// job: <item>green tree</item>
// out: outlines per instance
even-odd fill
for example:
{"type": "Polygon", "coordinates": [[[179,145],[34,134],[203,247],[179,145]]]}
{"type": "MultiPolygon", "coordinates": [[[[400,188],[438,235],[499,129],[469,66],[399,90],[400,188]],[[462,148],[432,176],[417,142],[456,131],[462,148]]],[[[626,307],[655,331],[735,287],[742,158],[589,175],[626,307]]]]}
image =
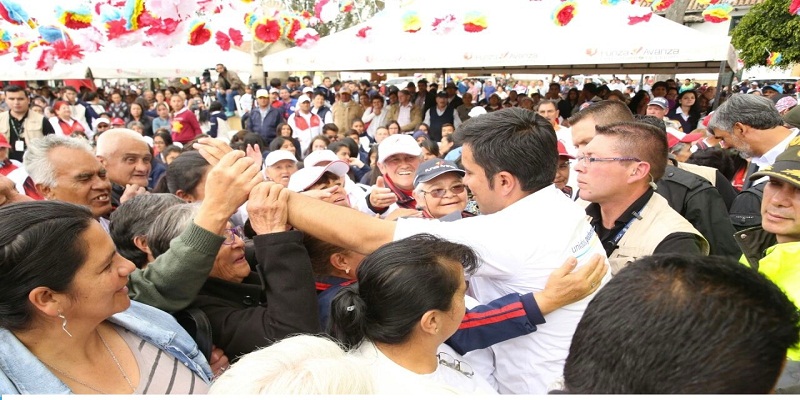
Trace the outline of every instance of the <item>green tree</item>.
{"type": "Polygon", "coordinates": [[[732,33],[732,44],[740,52],[739,57],[743,60],[746,67],[761,65],[767,65],[768,52],[776,52],[781,53],[782,59],[776,66],[786,66],[800,61],[800,16],[796,16],[789,13],[789,5],[791,0],[767,0],[752,8],[742,19],[732,33]]]}
{"type": "MultiPolygon", "coordinates": [[[[354,7],[352,11],[348,13],[340,13],[334,20],[324,24],[319,24],[314,27],[320,34],[323,37],[328,35],[356,25],[370,18],[376,13],[385,7],[385,0],[354,0],[354,7]]],[[[281,0],[285,8],[298,12],[306,10],[313,13],[316,0],[281,0]]],[[[331,0],[337,3],[338,0],[331,0]]]]}

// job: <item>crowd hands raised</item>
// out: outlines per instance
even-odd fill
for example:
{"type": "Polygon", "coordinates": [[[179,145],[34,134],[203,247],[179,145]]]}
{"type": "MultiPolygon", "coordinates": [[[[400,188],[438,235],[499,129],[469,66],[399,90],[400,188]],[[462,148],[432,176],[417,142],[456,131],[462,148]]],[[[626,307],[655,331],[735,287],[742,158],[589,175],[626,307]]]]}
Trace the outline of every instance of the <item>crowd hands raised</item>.
{"type": "MultiPolygon", "coordinates": [[[[85,138],[30,129],[39,115],[13,102],[14,89],[5,93],[13,111],[0,114],[5,170],[0,178],[0,252],[0,393],[173,394],[644,393],[764,393],[797,391],[799,320],[795,303],[800,275],[794,271],[792,246],[800,240],[800,225],[794,222],[800,186],[797,135],[770,100],[746,94],[733,95],[702,123],[712,134],[704,139],[672,132],[665,114],[637,117],[629,104],[593,93],[565,118],[558,114],[569,94],[538,102],[538,113],[526,107],[528,95],[498,105],[490,93],[486,107],[472,103],[472,93],[450,83],[442,93],[428,92],[424,81],[383,97],[364,88],[321,86],[296,97],[291,115],[277,101],[282,91],[293,93],[293,79],[284,87],[257,91],[253,107],[245,112],[248,129],[228,138],[200,136],[183,141],[183,148],[167,148],[175,133],[151,137],[127,128],[112,128],[85,138]],[[751,158],[743,182],[756,182],[737,191],[734,179],[710,167],[695,169],[669,155],[674,143],[696,145],[717,140],[751,158]],[[153,176],[155,163],[163,163],[160,176],[153,176]]],[[[234,91],[218,83],[226,104],[234,91]]]]}

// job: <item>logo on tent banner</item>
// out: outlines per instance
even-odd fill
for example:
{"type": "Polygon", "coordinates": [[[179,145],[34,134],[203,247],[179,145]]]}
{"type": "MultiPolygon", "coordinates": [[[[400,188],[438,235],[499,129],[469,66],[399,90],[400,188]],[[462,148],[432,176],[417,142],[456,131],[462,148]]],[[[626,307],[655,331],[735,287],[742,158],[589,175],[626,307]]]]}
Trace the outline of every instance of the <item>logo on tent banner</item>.
{"type": "Polygon", "coordinates": [[[539,54],[535,53],[525,53],[507,52],[497,54],[482,54],[464,53],[463,60],[478,61],[510,60],[524,60],[539,59],[539,54]]]}
{"type": "Polygon", "coordinates": [[[632,49],[607,49],[587,48],[585,52],[588,56],[595,57],[593,56],[608,57],[631,57],[654,56],[674,56],[680,54],[680,48],[649,48],[639,47],[632,49]]]}

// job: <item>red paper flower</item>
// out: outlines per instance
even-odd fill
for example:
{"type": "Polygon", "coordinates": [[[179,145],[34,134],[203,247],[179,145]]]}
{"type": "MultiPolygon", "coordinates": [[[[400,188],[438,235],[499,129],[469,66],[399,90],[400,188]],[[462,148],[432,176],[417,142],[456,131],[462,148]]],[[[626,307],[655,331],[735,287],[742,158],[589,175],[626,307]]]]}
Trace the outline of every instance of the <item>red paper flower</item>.
{"type": "Polygon", "coordinates": [[[72,63],[77,61],[83,58],[82,48],[78,45],[76,45],[70,40],[60,40],[53,43],[53,50],[55,57],[67,63],[72,63]]]}
{"type": "Polygon", "coordinates": [[[211,39],[211,31],[205,27],[205,23],[199,23],[191,29],[189,38],[188,43],[194,46],[201,45],[207,42],[211,39]]]}
{"type": "Polygon", "coordinates": [[[568,24],[572,19],[574,17],[575,7],[570,4],[559,11],[556,17],[558,21],[559,25],[564,26],[568,24]]]}
{"type": "Polygon", "coordinates": [[[371,26],[367,26],[363,28],[362,28],[357,32],[356,36],[363,39],[366,39],[369,33],[369,32],[372,28],[371,26]]]}
{"type": "Polygon", "coordinates": [[[49,49],[44,49],[40,55],[36,63],[36,68],[43,71],[48,71],[52,69],[56,62],[55,57],[53,50],[49,49]]]}
{"type": "Polygon", "coordinates": [[[127,23],[124,19],[118,19],[106,23],[107,29],[107,39],[112,40],[120,37],[131,32],[126,29],[127,23]]]}
{"type": "Polygon", "coordinates": [[[652,12],[646,14],[642,16],[628,16],[628,25],[634,25],[643,22],[649,22],[651,18],[652,14],[652,12]]]}
{"type": "Polygon", "coordinates": [[[303,27],[300,21],[296,19],[290,19],[288,22],[288,31],[286,35],[288,39],[294,41],[296,36],[297,31],[298,31],[303,28],[303,27]]]}
{"type": "Polygon", "coordinates": [[[281,36],[281,28],[279,23],[274,19],[269,18],[265,21],[261,21],[257,22],[254,30],[254,34],[255,38],[262,42],[267,43],[273,43],[277,41],[281,36]]]}
{"type": "Polygon", "coordinates": [[[790,14],[794,15],[798,15],[800,11],[800,0],[792,0],[790,4],[789,9],[790,14]]]}
{"type": "Polygon", "coordinates": [[[215,40],[217,44],[222,50],[227,51],[231,48],[230,38],[228,35],[221,31],[217,31],[215,35],[215,40]]]}
{"type": "Polygon", "coordinates": [[[228,32],[228,34],[231,40],[235,46],[241,46],[243,42],[243,37],[242,33],[238,30],[231,28],[230,28],[228,32]]]}

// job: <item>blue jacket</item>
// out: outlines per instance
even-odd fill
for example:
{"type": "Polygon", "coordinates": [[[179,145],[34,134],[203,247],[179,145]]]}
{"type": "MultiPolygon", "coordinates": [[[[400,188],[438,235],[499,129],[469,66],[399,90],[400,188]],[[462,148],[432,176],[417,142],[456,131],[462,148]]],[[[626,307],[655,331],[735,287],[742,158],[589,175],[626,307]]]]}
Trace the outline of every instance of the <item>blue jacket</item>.
{"type": "Polygon", "coordinates": [[[285,121],[282,108],[275,108],[271,106],[266,110],[266,116],[262,115],[260,108],[256,107],[251,110],[247,125],[249,130],[257,134],[264,140],[267,145],[276,137],[276,132],[277,126],[285,121]]]}
{"type": "MultiPolygon", "coordinates": [[[[132,300],[130,308],[123,312],[111,316],[107,321],[126,329],[174,357],[189,368],[207,384],[211,381],[212,373],[207,361],[194,341],[170,314],[132,300]]],[[[0,328],[0,394],[71,394],[71,390],[60,380],[8,330],[0,328]]],[[[64,344],[69,343],[65,336],[64,344]]]]}

